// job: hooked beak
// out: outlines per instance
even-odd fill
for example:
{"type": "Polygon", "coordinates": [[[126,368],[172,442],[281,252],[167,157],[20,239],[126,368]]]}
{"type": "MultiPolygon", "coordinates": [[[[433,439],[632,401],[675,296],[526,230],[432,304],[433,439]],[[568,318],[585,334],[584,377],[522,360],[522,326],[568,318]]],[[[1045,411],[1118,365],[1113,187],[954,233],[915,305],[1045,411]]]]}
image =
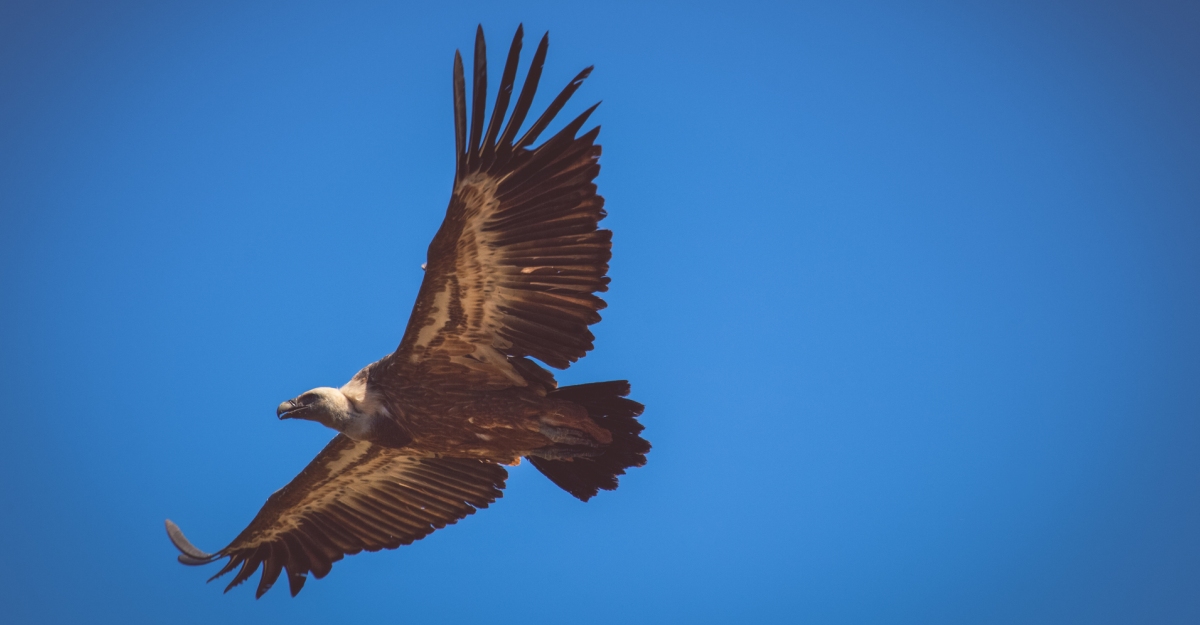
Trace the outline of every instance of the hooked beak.
{"type": "Polygon", "coordinates": [[[279,405],[277,409],[277,417],[281,420],[289,418],[289,413],[295,412],[302,407],[294,401],[296,400],[287,400],[279,405]]]}

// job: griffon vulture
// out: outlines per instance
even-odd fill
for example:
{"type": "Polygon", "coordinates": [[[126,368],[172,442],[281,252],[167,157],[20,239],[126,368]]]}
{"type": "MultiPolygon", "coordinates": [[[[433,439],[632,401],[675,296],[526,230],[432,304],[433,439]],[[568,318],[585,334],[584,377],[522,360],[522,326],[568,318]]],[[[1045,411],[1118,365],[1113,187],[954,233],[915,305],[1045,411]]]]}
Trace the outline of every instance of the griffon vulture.
{"type": "Polygon", "coordinates": [[[578,136],[595,105],[535,147],[538,139],[593,68],[582,70],[522,134],[547,53],[548,35],[540,40],[511,115],[506,119],[522,44],[522,27],[517,30],[504,67],[494,107],[485,126],[487,79],[485,42],[481,27],[476,34],[471,108],[468,112],[462,57],[456,51],[453,72],[456,173],[446,217],[428,249],[426,271],[404,336],[395,352],[367,366],[340,388],[315,388],[279,405],[278,418],[312,420],[340,432],[294,480],[272,495],[248,526],[227,546],[211,554],[194,547],[171,520],[165,526],[183,564],[202,565],[229,558],[213,579],[237,569],[226,591],[246,580],[262,566],[257,596],[264,594],[285,570],[293,597],[311,574],[321,579],[346,555],[407,545],[488,505],[501,496],[507,476],[504,466],[525,458],[554,483],[585,502],[601,489],[613,490],[626,468],[643,465],[651,445],[639,436],[642,405],[625,397],[631,388],[625,380],[558,388],[553,375],[532,359],[563,370],[594,347],[589,326],[599,321],[605,302],[595,294],[607,290],[612,233],[597,226],[606,213],[593,181],[599,171],[598,126],[578,136]]]}

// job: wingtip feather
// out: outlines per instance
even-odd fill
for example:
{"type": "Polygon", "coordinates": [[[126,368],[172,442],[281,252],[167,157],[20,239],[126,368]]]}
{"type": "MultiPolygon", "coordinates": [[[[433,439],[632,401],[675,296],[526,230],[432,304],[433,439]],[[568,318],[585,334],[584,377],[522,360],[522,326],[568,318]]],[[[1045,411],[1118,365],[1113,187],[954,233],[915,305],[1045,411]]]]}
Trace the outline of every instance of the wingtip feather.
{"type": "Polygon", "coordinates": [[[205,564],[214,560],[218,556],[203,551],[194,546],[185,536],[177,524],[166,518],[165,523],[168,536],[172,543],[181,553],[179,560],[182,564],[195,565],[205,564]]]}
{"type": "Polygon", "coordinates": [[[289,591],[292,597],[296,597],[303,587],[307,579],[306,575],[302,574],[293,574],[289,572],[288,575],[289,591]]]}

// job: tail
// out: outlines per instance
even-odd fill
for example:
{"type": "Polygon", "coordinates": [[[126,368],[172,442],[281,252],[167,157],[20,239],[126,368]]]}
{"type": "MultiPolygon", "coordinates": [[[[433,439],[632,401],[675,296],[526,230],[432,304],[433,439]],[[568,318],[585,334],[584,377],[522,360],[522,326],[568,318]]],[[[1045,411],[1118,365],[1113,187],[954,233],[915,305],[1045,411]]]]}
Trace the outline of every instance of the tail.
{"type": "Polygon", "coordinates": [[[638,435],[644,428],[636,419],[644,410],[644,405],[624,397],[630,393],[630,383],[622,380],[563,387],[548,393],[549,397],[570,401],[584,407],[596,424],[612,433],[613,440],[599,455],[562,460],[551,460],[535,457],[527,457],[531,464],[557,485],[579,499],[586,502],[600,490],[615,490],[618,485],[617,476],[624,474],[627,468],[644,466],[651,445],[638,435]]]}

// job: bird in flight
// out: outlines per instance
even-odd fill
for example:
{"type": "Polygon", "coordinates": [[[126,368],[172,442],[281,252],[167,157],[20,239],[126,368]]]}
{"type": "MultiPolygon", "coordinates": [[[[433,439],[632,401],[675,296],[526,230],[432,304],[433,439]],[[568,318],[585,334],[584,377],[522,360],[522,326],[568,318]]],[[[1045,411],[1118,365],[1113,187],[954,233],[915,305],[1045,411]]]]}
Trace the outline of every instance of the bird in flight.
{"type": "Polygon", "coordinates": [[[601,489],[613,491],[626,468],[644,465],[650,444],[640,437],[642,405],[628,398],[629,382],[614,381],[559,387],[551,373],[533,360],[564,370],[594,347],[590,327],[606,304],[596,293],[607,291],[612,232],[597,226],[606,213],[593,181],[599,171],[598,126],[578,135],[595,105],[535,147],[535,143],[592,70],[580,71],[523,134],[518,134],[530,110],[547,53],[548,34],[541,39],[508,121],[524,28],[518,27],[506,60],[494,106],[485,128],[487,73],[485,40],[481,26],[476,32],[471,107],[469,115],[461,54],[454,54],[453,83],[456,169],[447,215],[429,247],[424,278],[402,340],[395,352],[363,368],[341,388],[317,387],[279,405],[278,418],[316,421],[339,433],[288,485],[271,495],[253,520],[229,545],[211,554],[194,547],[170,519],[165,526],[183,565],[202,565],[229,558],[212,580],[237,569],[226,592],[263,568],[255,597],[261,597],[285,571],[292,596],[300,591],[310,573],[319,580],[344,556],[407,545],[492,503],[502,495],[509,466],[524,458],[558,486],[585,502],[601,489]]]}

